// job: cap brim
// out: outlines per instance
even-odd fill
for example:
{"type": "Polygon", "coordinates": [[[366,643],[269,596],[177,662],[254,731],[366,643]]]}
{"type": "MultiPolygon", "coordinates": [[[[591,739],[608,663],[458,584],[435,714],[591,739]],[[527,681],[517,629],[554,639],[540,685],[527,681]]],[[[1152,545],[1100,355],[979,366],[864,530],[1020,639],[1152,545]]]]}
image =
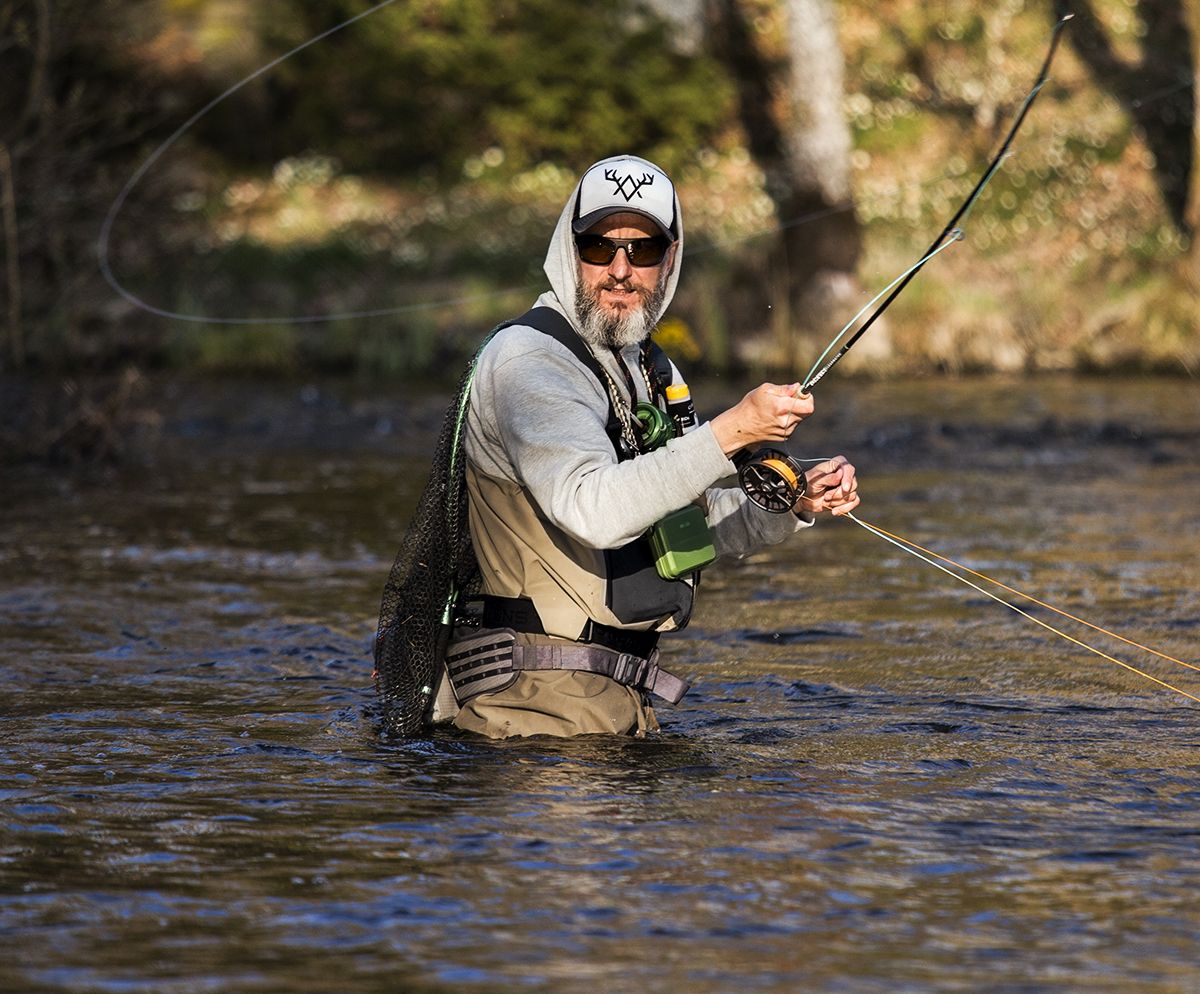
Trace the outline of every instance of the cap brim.
{"type": "Polygon", "coordinates": [[[663,225],[660,219],[648,212],[626,205],[602,207],[572,221],[572,229],[575,234],[581,234],[605,218],[618,214],[636,214],[650,220],[664,234],[674,242],[675,236],[669,227],[663,225]]]}

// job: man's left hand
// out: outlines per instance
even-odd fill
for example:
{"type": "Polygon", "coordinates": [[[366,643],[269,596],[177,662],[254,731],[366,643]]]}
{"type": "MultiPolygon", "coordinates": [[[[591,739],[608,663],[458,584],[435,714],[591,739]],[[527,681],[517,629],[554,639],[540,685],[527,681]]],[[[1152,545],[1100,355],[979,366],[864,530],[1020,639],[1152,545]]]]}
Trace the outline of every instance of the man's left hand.
{"type": "Polygon", "coordinates": [[[798,501],[795,510],[814,514],[828,511],[835,516],[845,515],[858,506],[860,501],[855,467],[841,454],[806,471],[806,495],[798,501]]]}

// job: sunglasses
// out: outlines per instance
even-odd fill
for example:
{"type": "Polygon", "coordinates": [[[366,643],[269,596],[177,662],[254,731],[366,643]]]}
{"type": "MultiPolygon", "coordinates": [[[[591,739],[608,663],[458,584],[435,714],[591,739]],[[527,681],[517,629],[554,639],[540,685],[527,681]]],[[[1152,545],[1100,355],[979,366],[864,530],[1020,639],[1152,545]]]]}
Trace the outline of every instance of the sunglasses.
{"type": "Polygon", "coordinates": [[[663,260],[671,243],[667,238],[659,236],[631,239],[617,241],[603,236],[592,234],[576,235],[575,241],[579,257],[582,261],[591,265],[606,266],[611,263],[620,249],[625,249],[630,265],[637,267],[651,267],[659,265],[663,260]]]}

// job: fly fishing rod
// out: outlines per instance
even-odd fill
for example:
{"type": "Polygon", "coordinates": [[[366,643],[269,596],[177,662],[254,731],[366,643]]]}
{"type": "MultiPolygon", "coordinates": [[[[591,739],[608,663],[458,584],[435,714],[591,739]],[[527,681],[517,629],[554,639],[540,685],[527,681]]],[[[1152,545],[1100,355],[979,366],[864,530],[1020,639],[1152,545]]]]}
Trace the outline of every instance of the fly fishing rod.
{"type": "MultiPolygon", "coordinates": [[[[917,274],[933,257],[964,237],[961,224],[1003,162],[1034,101],[1046,82],[1064,28],[1074,15],[1068,13],[1059,17],[1054,26],[1049,47],[1036,81],[1026,97],[998,151],[990,161],[973,189],[922,257],[862,308],[833,339],[806,376],[800,389],[806,395],[843,358],[890,306],[917,274]],[[881,298],[885,298],[829,359],[824,361],[863,314],[881,298]]],[[[737,460],[739,484],[752,502],[770,512],[781,513],[788,511],[805,495],[806,485],[803,468],[797,460],[781,449],[767,448],[737,460]]]]}

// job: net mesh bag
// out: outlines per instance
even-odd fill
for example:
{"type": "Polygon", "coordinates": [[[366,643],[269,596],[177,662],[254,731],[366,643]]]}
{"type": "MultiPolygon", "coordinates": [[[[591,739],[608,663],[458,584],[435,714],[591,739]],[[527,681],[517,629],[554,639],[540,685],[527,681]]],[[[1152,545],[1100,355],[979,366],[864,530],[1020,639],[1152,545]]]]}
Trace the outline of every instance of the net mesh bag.
{"type": "Polygon", "coordinates": [[[444,652],[453,621],[454,605],[479,592],[479,570],[470,539],[462,430],[478,352],[462,377],[454,402],[450,404],[437,442],[429,479],[401,544],[384,589],[375,645],[375,678],[386,730],[392,735],[411,736],[422,732],[441,676],[444,652]]]}

